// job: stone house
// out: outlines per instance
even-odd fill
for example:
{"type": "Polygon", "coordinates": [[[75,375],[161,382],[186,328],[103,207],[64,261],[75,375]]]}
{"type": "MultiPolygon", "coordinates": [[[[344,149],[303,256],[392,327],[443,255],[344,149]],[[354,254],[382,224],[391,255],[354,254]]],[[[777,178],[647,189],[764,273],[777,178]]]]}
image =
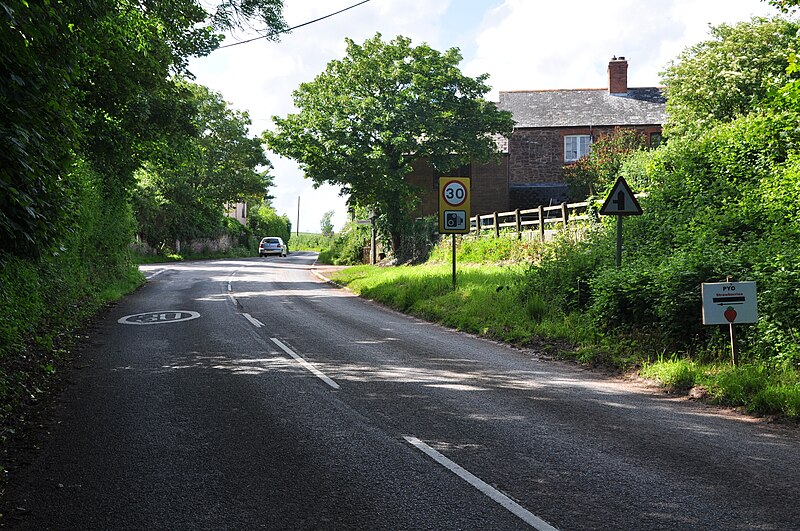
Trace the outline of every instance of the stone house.
{"type": "MultiPolygon", "coordinates": [[[[561,168],[588,154],[593,139],[619,128],[635,129],[644,134],[650,146],[656,146],[661,141],[661,128],[666,116],[665,108],[666,100],[660,87],[628,88],[627,74],[628,64],[624,57],[613,57],[608,66],[609,87],[600,89],[536,90],[499,92],[498,109],[510,111],[516,123],[511,138],[497,141],[501,156],[496,163],[485,164],[473,163],[447,175],[471,177],[471,197],[472,215],[529,208],[584,198],[571,198],[561,168]]],[[[438,211],[438,174],[426,160],[419,160],[408,178],[410,182],[424,190],[419,215],[436,215],[438,211]]]]}

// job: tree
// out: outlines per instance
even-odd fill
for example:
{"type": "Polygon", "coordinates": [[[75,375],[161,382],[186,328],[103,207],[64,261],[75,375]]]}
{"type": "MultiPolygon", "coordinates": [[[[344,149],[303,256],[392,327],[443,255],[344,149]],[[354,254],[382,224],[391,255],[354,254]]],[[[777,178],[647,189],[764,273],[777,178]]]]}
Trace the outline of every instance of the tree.
{"type": "Polygon", "coordinates": [[[74,167],[87,162],[98,177],[99,189],[112,210],[127,206],[127,195],[134,184],[133,173],[146,160],[152,143],[188,128],[180,98],[175,98],[177,75],[186,73],[188,57],[207,55],[221,43],[220,30],[237,29],[259,20],[274,34],[287,28],[282,18],[282,0],[224,0],[212,11],[205,10],[202,0],[60,0],[56,2],[29,2],[25,0],[3,0],[0,12],[0,50],[0,180],[0,252],[35,259],[41,250],[52,250],[62,245],[64,235],[75,229],[77,187],[74,167]]]}
{"type": "Polygon", "coordinates": [[[332,217],[335,212],[333,211],[328,211],[323,214],[321,221],[321,233],[325,236],[332,236],[334,228],[332,221],[332,217]]]}
{"type": "Polygon", "coordinates": [[[794,11],[800,5],[800,1],[796,0],[770,0],[768,3],[774,6],[783,12],[788,13],[794,11]]]}
{"type": "Polygon", "coordinates": [[[274,208],[264,201],[260,201],[250,205],[247,223],[253,234],[260,241],[261,237],[270,236],[280,237],[288,244],[291,237],[291,223],[287,216],[283,215],[278,215],[274,208]]]}
{"type": "Polygon", "coordinates": [[[238,201],[264,201],[273,179],[267,172],[271,166],[265,155],[259,139],[248,137],[248,127],[251,123],[247,114],[230,109],[219,94],[199,85],[184,83],[184,106],[192,111],[187,117],[192,126],[188,132],[166,139],[159,147],[159,151],[151,153],[151,159],[138,174],[138,185],[134,198],[141,235],[152,245],[164,242],[204,236],[211,237],[221,228],[221,222],[226,205],[238,201]]]}
{"type": "Polygon", "coordinates": [[[71,191],[75,185],[68,173],[78,132],[75,111],[78,93],[72,81],[74,68],[78,63],[80,55],[77,51],[80,32],[70,30],[70,25],[79,28],[90,23],[89,6],[82,10],[79,2],[65,2],[59,11],[40,2],[29,3],[22,0],[4,0],[0,12],[0,47],[3,51],[0,57],[0,251],[35,258],[41,248],[54,246],[66,229],[65,215],[74,209],[71,191]]]}
{"type": "Polygon", "coordinates": [[[788,80],[786,69],[791,52],[795,48],[798,23],[779,18],[754,18],[748,22],[742,22],[733,26],[724,24],[711,28],[711,38],[687,49],[661,73],[666,88],[668,120],[664,127],[665,135],[677,135],[705,130],[717,123],[730,121],[739,116],[745,115],[788,80]]]}
{"type": "Polygon", "coordinates": [[[414,161],[425,157],[441,172],[475,160],[486,162],[496,155],[495,135],[510,135],[513,125],[510,113],[498,110],[494,104],[482,99],[489,89],[486,84],[487,74],[472,78],[463,75],[457,66],[462,57],[456,47],[441,53],[424,44],[413,48],[410,39],[400,36],[387,43],[377,34],[360,46],[348,38],[346,58],[329,62],[326,69],[311,82],[304,83],[292,94],[299,113],[273,118],[277,130],[264,132],[265,143],[275,152],[298,161],[305,173],[318,186],[325,182],[341,187],[342,194],[349,194],[351,204],[375,209],[396,251],[403,221],[409,218],[418,200],[418,193],[404,180],[414,161]]]}

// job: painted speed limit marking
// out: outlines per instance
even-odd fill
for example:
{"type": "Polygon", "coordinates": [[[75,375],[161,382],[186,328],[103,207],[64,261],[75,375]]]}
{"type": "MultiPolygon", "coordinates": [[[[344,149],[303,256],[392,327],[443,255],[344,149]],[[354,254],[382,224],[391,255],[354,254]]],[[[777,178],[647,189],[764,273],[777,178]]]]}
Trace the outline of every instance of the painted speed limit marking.
{"type": "Polygon", "coordinates": [[[126,316],[118,319],[118,323],[129,325],[148,325],[173,323],[192,320],[201,316],[198,312],[181,310],[165,310],[163,311],[149,312],[126,316]]]}
{"type": "Polygon", "coordinates": [[[467,197],[467,191],[464,185],[458,181],[451,181],[444,186],[442,193],[443,198],[446,203],[451,206],[459,206],[464,203],[467,197]]]}

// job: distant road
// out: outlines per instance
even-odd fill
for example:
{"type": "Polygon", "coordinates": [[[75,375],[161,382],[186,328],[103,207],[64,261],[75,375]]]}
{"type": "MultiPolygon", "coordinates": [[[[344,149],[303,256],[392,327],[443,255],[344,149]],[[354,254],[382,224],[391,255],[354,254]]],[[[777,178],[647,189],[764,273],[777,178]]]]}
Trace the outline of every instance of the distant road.
{"type": "Polygon", "coordinates": [[[797,429],[769,424],[586,371],[574,365],[540,359],[536,352],[514,349],[400,315],[323,282],[313,274],[314,253],[293,252],[288,258],[276,257],[145,265],[148,284],[117,305],[95,326],[65,390],[50,413],[31,463],[13,472],[2,506],[5,526],[21,529],[564,529],[796,529],[800,520],[800,440],[797,429]]]}

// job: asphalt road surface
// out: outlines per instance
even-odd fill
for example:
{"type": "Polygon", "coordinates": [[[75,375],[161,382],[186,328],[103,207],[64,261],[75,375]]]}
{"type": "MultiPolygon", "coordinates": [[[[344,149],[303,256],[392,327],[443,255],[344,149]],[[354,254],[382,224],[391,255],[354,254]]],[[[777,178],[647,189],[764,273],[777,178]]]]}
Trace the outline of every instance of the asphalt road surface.
{"type": "Polygon", "coordinates": [[[327,284],[312,274],[314,254],[296,252],[289,256],[145,266],[148,284],[110,310],[93,328],[66,386],[47,415],[46,428],[28,464],[13,470],[3,505],[5,527],[40,530],[149,529],[465,529],[779,530],[800,528],[800,440],[796,428],[766,423],[539,357],[536,352],[514,349],[400,315],[327,284]]]}

